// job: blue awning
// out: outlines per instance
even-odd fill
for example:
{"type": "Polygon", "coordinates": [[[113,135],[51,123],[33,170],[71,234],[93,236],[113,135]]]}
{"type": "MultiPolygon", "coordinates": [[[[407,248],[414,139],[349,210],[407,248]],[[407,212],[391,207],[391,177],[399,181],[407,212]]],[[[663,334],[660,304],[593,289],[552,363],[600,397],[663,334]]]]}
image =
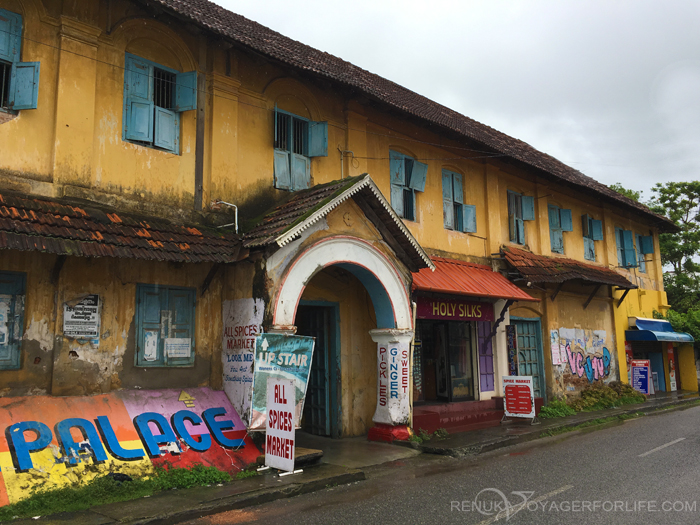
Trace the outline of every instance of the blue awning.
{"type": "Polygon", "coordinates": [[[634,324],[638,328],[635,330],[625,330],[625,337],[627,341],[656,341],[686,343],[693,343],[694,339],[690,334],[681,332],[675,332],[669,322],[665,320],[641,318],[634,318],[634,324]]]}

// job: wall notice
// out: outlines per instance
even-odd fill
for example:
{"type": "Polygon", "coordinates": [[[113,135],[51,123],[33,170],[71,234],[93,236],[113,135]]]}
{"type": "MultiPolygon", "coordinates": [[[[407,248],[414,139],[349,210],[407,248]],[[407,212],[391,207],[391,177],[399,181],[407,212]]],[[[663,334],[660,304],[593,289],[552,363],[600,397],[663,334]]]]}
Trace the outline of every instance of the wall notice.
{"type": "Polygon", "coordinates": [[[192,353],[191,346],[191,338],[165,338],[165,352],[168,357],[175,358],[190,358],[192,353]]]}
{"type": "Polygon", "coordinates": [[[264,303],[262,299],[245,298],[236,300],[228,300],[223,302],[223,335],[222,344],[223,378],[224,390],[232,404],[248,426],[249,420],[252,394],[254,358],[256,337],[261,333],[261,326],[264,313],[264,303]]]}
{"type": "Polygon", "coordinates": [[[99,343],[100,327],[100,319],[101,307],[99,295],[92,294],[85,297],[74,305],[64,304],[63,327],[63,336],[79,339],[89,339],[95,344],[99,343]]]}

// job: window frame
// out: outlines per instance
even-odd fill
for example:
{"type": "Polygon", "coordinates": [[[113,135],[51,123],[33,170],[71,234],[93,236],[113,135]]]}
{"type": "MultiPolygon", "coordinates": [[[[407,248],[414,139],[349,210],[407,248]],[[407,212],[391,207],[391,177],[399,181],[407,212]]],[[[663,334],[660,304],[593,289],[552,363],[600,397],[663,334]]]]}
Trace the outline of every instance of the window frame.
{"type": "Polygon", "coordinates": [[[637,252],[637,260],[638,268],[641,273],[647,273],[646,268],[645,254],[642,251],[642,235],[635,232],[635,244],[637,252]]]}
{"type": "Polygon", "coordinates": [[[508,214],[509,236],[510,242],[521,245],[526,245],[526,240],[524,222],[535,220],[534,202],[534,198],[512,190],[507,190],[507,208],[508,214]]]}
{"type": "Polygon", "coordinates": [[[581,215],[582,221],[582,230],[584,245],[584,259],[594,262],[597,260],[597,255],[595,247],[595,241],[600,241],[604,240],[604,235],[602,221],[598,220],[587,214],[581,215]],[[600,234],[596,236],[596,225],[597,223],[600,234]]]}
{"type": "Polygon", "coordinates": [[[444,228],[453,231],[467,233],[476,233],[477,229],[476,222],[476,206],[467,204],[464,204],[464,178],[463,174],[446,169],[442,169],[443,220],[443,224],[444,228]]]}
{"type": "Polygon", "coordinates": [[[553,253],[561,254],[565,254],[564,245],[564,239],[563,232],[569,232],[573,231],[572,222],[572,213],[570,209],[565,209],[553,204],[548,204],[548,221],[550,232],[550,248],[553,253]],[[556,225],[553,224],[553,218],[556,218],[556,225]],[[555,241],[559,241],[559,245],[555,246],[555,241]]]}
{"type": "MultiPolygon", "coordinates": [[[[196,288],[174,286],[146,283],[136,283],[136,349],[134,355],[134,366],[141,368],[186,368],[194,366],[196,351],[196,317],[197,295],[196,288]],[[165,350],[165,339],[172,335],[173,324],[181,327],[187,325],[190,336],[190,358],[167,357],[165,350]],[[173,294],[186,294],[191,303],[186,306],[190,316],[189,323],[172,323],[174,305],[170,304],[173,294]],[[146,360],[145,355],[145,346],[146,332],[157,332],[157,355],[155,360],[146,360]],[[148,319],[147,306],[144,299],[147,294],[159,296],[158,321],[148,319]],[[164,321],[163,312],[168,312],[164,321]],[[165,296],[165,305],[162,301],[165,296]]],[[[176,331],[182,331],[182,328],[175,328],[176,331]]],[[[175,310],[175,317],[177,317],[177,310],[175,310]]]]}
{"type": "Polygon", "coordinates": [[[6,105],[2,105],[2,98],[0,93],[0,112],[12,114],[17,114],[21,110],[34,109],[38,108],[38,96],[40,73],[40,62],[21,62],[23,23],[23,18],[21,14],[0,8],[0,35],[4,34],[6,38],[0,41],[0,62],[9,67],[10,75],[6,85],[7,91],[6,105]]]}
{"type": "Polygon", "coordinates": [[[22,337],[24,333],[24,319],[26,299],[26,292],[27,274],[23,272],[0,271],[0,294],[5,295],[10,297],[7,314],[8,320],[3,322],[5,331],[4,337],[6,340],[4,345],[8,353],[6,358],[0,358],[0,371],[5,370],[17,370],[21,369],[22,341],[22,337]],[[14,319],[14,325],[11,328],[9,319],[14,319]],[[10,293],[2,293],[3,289],[10,293]],[[5,287],[5,282],[9,283],[5,287]],[[11,293],[14,289],[15,293],[11,293]]]}
{"type": "Polygon", "coordinates": [[[622,268],[629,269],[638,267],[638,258],[636,253],[634,232],[631,230],[625,230],[619,227],[615,227],[615,232],[618,262],[618,266],[622,268]],[[628,264],[630,259],[634,264],[628,264]],[[630,247],[626,247],[625,244],[630,244],[630,247]],[[629,237],[629,241],[625,237],[629,237]]]}
{"type": "Polygon", "coordinates": [[[418,222],[416,192],[423,192],[425,188],[428,166],[412,157],[390,149],[390,202],[393,210],[400,218],[413,222],[418,222]],[[410,208],[410,216],[407,212],[406,207],[410,208]]]}

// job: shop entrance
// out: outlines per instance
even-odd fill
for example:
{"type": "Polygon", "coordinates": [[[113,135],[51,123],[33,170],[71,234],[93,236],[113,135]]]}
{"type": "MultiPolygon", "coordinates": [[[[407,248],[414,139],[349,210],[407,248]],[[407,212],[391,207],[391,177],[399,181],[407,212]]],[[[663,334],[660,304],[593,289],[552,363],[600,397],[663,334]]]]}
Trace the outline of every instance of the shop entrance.
{"type": "Polygon", "coordinates": [[[316,338],[312,363],[302,421],[303,430],[313,435],[339,437],[338,418],[338,387],[339,377],[337,353],[338,311],[337,303],[324,302],[318,301],[310,302],[302,301],[298,307],[296,317],[297,335],[311,336],[316,338]]]}
{"type": "Polygon", "coordinates": [[[524,376],[533,376],[534,397],[540,397],[545,398],[545,390],[540,322],[539,319],[533,320],[515,319],[511,316],[511,322],[516,326],[517,334],[518,363],[519,367],[518,374],[524,376]]]}

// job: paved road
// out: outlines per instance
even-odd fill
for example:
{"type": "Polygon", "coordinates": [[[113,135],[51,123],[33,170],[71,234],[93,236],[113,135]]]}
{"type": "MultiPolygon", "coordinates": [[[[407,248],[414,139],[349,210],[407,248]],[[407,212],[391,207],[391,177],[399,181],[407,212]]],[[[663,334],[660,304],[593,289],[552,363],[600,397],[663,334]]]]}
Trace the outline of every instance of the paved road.
{"type": "Polygon", "coordinates": [[[598,431],[554,437],[472,458],[453,459],[426,455],[385,465],[368,471],[369,480],[243,510],[229,512],[192,521],[188,525],[201,525],[260,522],[267,525],[296,523],[321,524],[393,523],[408,524],[452,523],[485,525],[493,523],[553,525],[573,523],[620,524],[700,524],[700,406],[634,420],[598,431]]]}

